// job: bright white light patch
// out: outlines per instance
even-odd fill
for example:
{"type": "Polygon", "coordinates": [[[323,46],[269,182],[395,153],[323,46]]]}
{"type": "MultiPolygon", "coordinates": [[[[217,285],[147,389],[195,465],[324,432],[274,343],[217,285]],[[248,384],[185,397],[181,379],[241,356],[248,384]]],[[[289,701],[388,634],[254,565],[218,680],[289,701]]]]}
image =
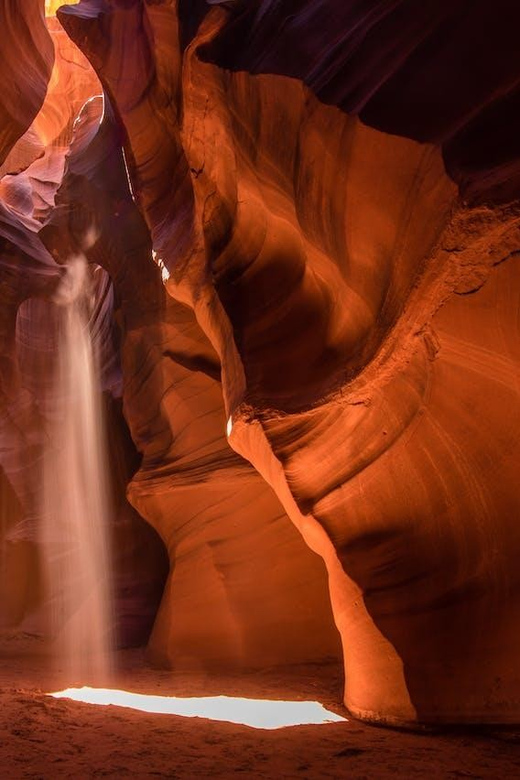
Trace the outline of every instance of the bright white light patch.
{"type": "Polygon", "coordinates": [[[314,725],[347,721],[343,717],[326,709],[316,701],[283,701],[237,698],[224,696],[183,698],[170,696],[145,695],[121,690],[83,687],[66,689],[49,695],[55,698],[65,698],[96,705],[112,705],[134,709],[150,713],[167,714],[188,717],[196,717],[239,724],[267,730],[300,725],[314,725]]]}
{"type": "Polygon", "coordinates": [[[165,265],[163,260],[159,256],[156,251],[152,249],[152,257],[153,261],[157,264],[161,271],[161,276],[163,283],[169,280],[170,276],[169,272],[165,265]]]}
{"type": "Polygon", "coordinates": [[[233,426],[233,421],[231,416],[227,419],[226,431],[228,438],[231,434],[233,426]]]}

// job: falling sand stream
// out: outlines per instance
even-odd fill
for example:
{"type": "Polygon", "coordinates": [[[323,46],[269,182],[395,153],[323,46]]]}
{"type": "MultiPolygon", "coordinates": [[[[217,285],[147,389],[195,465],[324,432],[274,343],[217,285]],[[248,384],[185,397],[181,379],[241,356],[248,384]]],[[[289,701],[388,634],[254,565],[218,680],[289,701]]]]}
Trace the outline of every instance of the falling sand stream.
{"type": "Polygon", "coordinates": [[[53,393],[58,402],[50,430],[49,442],[44,461],[43,490],[43,519],[44,567],[48,590],[52,631],[59,667],[68,681],[103,683],[109,679],[111,663],[111,591],[109,566],[108,503],[103,421],[100,403],[99,378],[96,357],[89,328],[91,297],[86,260],[80,256],[71,259],[56,299],[58,306],[58,348],[53,393]]]}

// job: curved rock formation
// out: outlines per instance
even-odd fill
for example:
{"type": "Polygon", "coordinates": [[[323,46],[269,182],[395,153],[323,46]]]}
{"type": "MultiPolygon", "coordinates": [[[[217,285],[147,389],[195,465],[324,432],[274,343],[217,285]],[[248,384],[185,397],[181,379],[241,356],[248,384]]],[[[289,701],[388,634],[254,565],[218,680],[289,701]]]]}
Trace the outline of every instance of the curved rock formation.
{"type": "Polygon", "coordinates": [[[325,574],[318,558],[308,551],[270,489],[248,463],[236,456],[226,443],[219,360],[188,307],[165,294],[160,269],[154,264],[148,232],[129,194],[121,148],[121,137],[107,104],[101,126],[80,120],[54,218],[42,232],[49,247],[66,254],[64,236],[78,243],[85,227],[74,223],[74,204],[82,201],[100,236],[86,254],[91,262],[104,266],[113,280],[120,307],[124,385],[124,409],[135,444],[144,457],[128,491],[131,501],[159,532],[169,552],[172,571],[150,643],[152,658],[157,662],[193,667],[228,664],[238,667],[327,659],[339,653],[327,597],[325,574]]]}
{"type": "MultiPolygon", "coordinates": [[[[14,38],[23,44],[29,32],[42,51],[54,45],[55,55],[53,71],[33,67],[47,90],[42,106],[35,103],[16,132],[23,133],[6,155],[0,174],[0,359],[2,367],[0,379],[1,438],[0,537],[2,563],[0,623],[1,627],[42,630],[42,588],[40,568],[41,473],[49,423],[61,402],[51,391],[58,338],[56,308],[52,298],[63,272],[41,240],[40,231],[54,212],[56,193],[61,189],[75,121],[82,105],[102,90],[92,68],[55,19],[48,19],[49,33],[44,26],[43,11],[37,3],[32,14],[11,13],[10,22],[18,21],[23,31],[14,38]]],[[[113,292],[108,277],[99,268],[92,273],[95,281],[91,328],[100,350],[107,421],[110,433],[111,477],[114,507],[115,586],[119,641],[127,645],[141,642],[149,635],[166,575],[162,545],[152,530],[145,526],[125,498],[126,483],[138,465],[117,400],[109,400],[108,394],[121,395],[120,368],[113,328],[113,292]]],[[[22,68],[12,83],[13,92],[30,90],[24,81],[32,72],[22,68]]],[[[57,262],[64,263],[72,250],[69,245],[66,254],[56,255],[57,262]]],[[[13,119],[7,125],[14,135],[16,126],[13,119]]],[[[6,89],[6,104],[11,99],[6,89]]]]}
{"type": "Polygon", "coordinates": [[[43,7],[40,0],[30,0],[20,7],[16,0],[5,0],[0,7],[0,21],[6,40],[16,42],[16,45],[2,47],[0,64],[5,83],[0,102],[0,165],[4,161],[14,144],[29,126],[39,110],[44,100],[53,63],[53,47],[44,22],[43,7]]]}
{"type": "Polygon", "coordinates": [[[46,248],[59,259],[82,247],[87,230],[96,226],[87,258],[108,270],[114,285],[121,336],[124,412],[143,462],[127,488],[131,502],[158,531],[168,549],[171,572],[150,644],[154,658],[176,665],[255,664],[326,658],[336,652],[320,562],[303,543],[325,561],[335,622],[341,636],[346,674],[345,703],[354,715],[382,722],[514,722],[520,715],[518,524],[519,343],[520,151],[512,118],[518,113],[520,75],[515,38],[519,12],[513,2],[410,2],[406,0],[265,0],[203,3],[178,0],[83,0],[58,10],[58,19],[94,69],[112,105],[99,125],[100,102],[90,101],[77,125],[62,182],[41,234],[46,248]]]}

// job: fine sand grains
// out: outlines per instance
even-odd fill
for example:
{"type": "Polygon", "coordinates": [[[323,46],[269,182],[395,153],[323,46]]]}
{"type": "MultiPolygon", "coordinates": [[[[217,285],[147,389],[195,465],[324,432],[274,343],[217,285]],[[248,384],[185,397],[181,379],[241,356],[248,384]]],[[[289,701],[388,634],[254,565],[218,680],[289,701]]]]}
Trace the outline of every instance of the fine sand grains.
{"type": "MultiPolygon", "coordinates": [[[[48,652],[41,641],[13,635],[0,640],[0,777],[37,779],[107,777],[156,778],[230,778],[236,774],[244,778],[388,778],[520,778],[520,731],[491,729],[444,734],[403,732],[373,727],[354,721],[313,726],[297,726],[268,731],[204,719],[152,714],[111,706],[104,707],[47,697],[45,693],[60,687],[56,672],[49,671],[48,652]]],[[[328,708],[346,716],[341,707],[341,671],[337,666],[278,669],[220,678],[158,671],[146,666],[143,652],[134,650],[118,652],[118,673],[113,687],[164,696],[222,695],[295,700],[317,699],[328,708]]]]}

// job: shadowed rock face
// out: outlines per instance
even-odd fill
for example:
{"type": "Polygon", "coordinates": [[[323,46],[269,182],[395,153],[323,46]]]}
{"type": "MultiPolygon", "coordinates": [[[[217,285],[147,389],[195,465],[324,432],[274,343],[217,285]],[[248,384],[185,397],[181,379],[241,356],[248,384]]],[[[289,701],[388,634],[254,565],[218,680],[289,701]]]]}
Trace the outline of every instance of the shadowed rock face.
{"type": "MultiPolygon", "coordinates": [[[[25,21],[19,13],[10,17],[33,32],[40,31],[43,51],[47,42],[55,51],[54,65],[43,104],[27,111],[23,135],[11,150],[7,148],[0,181],[0,257],[1,325],[0,428],[2,479],[0,490],[0,520],[2,567],[0,579],[0,623],[3,628],[19,628],[30,631],[42,631],[46,606],[42,597],[40,539],[43,458],[50,423],[60,407],[60,400],[52,389],[58,334],[57,306],[52,299],[62,276],[61,264],[82,247],[67,240],[53,258],[41,238],[42,225],[55,219],[56,197],[64,185],[74,123],[82,105],[102,88],[85,58],[66,35],[55,19],[49,19],[47,32],[40,8],[25,21]]],[[[109,443],[110,478],[113,506],[113,535],[117,629],[120,644],[142,643],[151,630],[168,566],[160,541],[126,501],[126,484],[140,462],[121,414],[120,364],[113,321],[113,288],[107,275],[98,266],[92,272],[94,302],[90,326],[101,360],[102,386],[109,443]]],[[[99,124],[101,101],[88,102],[84,113],[99,124]]],[[[14,92],[23,90],[27,71],[22,69],[10,86],[14,92]]]]}
{"type": "MultiPolygon", "coordinates": [[[[158,662],[188,666],[233,664],[238,667],[338,658],[340,649],[330,609],[325,570],[319,558],[308,549],[268,485],[249,464],[230,449],[225,436],[226,419],[220,383],[221,369],[217,354],[197,324],[191,308],[166,295],[158,266],[153,261],[149,231],[131,197],[122,149],[124,134],[108,103],[95,96],[100,84],[80,53],[51,18],[48,23],[57,43],[57,62],[70,61],[70,68],[50,85],[44,106],[27,132],[36,136],[36,122],[44,126],[52,140],[40,145],[62,161],[45,212],[31,223],[30,239],[47,264],[50,281],[47,288],[28,287],[12,311],[18,314],[18,333],[12,337],[11,361],[21,376],[11,395],[16,400],[25,393],[29,409],[39,412],[39,419],[24,421],[20,437],[7,427],[1,434],[9,446],[5,468],[23,504],[18,521],[6,486],[7,556],[10,568],[26,573],[7,589],[12,605],[7,616],[13,624],[34,607],[34,578],[39,518],[39,476],[48,407],[59,405],[59,400],[44,395],[53,364],[52,302],[39,299],[52,295],[68,257],[85,252],[98,278],[103,267],[113,282],[113,293],[102,273],[90,328],[103,354],[103,388],[118,396],[120,361],[115,357],[113,315],[117,322],[124,380],[123,407],[134,441],[142,455],[141,467],[132,484],[131,500],[161,534],[170,555],[171,575],[151,642],[152,657],[158,662]],[[25,441],[28,431],[36,441],[31,462],[25,441]],[[72,106],[66,96],[80,95],[84,89],[80,105],[72,106]],[[60,130],[51,134],[42,113],[60,130]],[[20,563],[21,545],[28,548],[20,563]]],[[[157,610],[157,587],[164,583],[163,548],[158,549],[151,530],[143,529],[120,494],[139,464],[115,402],[108,402],[110,459],[117,502],[113,532],[119,637],[124,644],[142,640],[157,610]]],[[[19,195],[22,174],[32,184],[35,163],[31,159],[12,179],[10,193],[19,195]]],[[[20,285],[27,272],[28,260],[17,261],[14,277],[20,285]]],[[[48,178],[54,169],[48,162],[41,170],[48,178]]],[[[28,205],[32,208],[34,193],[29,189],[28,205]]]]}
{"type": "Polygon", "coordinates": [[[218,356],[197,323],[191,309],[166,294],[157,265],[153,263],[148,230],[129,194],[121,147],[121,135],[108,104],[100,127],[88,114],[81,116],[67,162],[67,172],[57,196],[55,213],[41,232],[46,243],[57,254],[68,254],[80,241],[86,227],[74,206],[82,202],[100,237],[86,253],[92,263],[102,265],[112,277],[119,303],[118,312],[122,335],[123,402],[132,437],[144,459],[129,488],[129,497],[142,516],[147,518],[160,534],[170,555],[171,573],[149,647],[155,662],[189,666],[232,664],[241,667],[335,657],[339,644],[330,614],[325,575],[320,560],[307,549],[266,482],[227,445],[218,356]]]}
{"type": "MultiPolygon", "coordinates": [[[[52,275],[94,224],[97,238],[85,254],[112,277],[121,334],[124,415],[143,462],[127,488],[130,501],[161,535],[170,556],[170,575],[149,646],[156,659],[170,664],[247,666],[333,657],[337,650],[318,553],[325,563],[335,623],[341,636],[346,675],[345,702],[354,715],[383,722],[514,722],[520,717],[519,491],[519,346],[520,155],[512,118],[517,114],[520,73],[513,30],[520,19],[515,4],[321,0],[208,3],[83,0],[58,11],[59,21],[90,62],[110,100],[100,125],[100,104],[93,100],[83,111],[41,230],[37,253],[23,233],[11,234],[13,279],[37,279],[41,263],[52,275]]],[[[13,281],[4,310],[14,316],[24,296],[13,281]]],[[[41,154],[31,129],[18,156],[41,154]]],[[[3,466],[23,508],[22,495],[3,466]]]]}
{"type": "Polygon", "coordinates": [[[16,46],[3,46],[0,61],[3,75],[8,86],[3,91],[0,101],[0,163],[3,163],[11,148],[28,127],[41,107],[47,90],[47,86],[53,63],[53,47],[45,26],[42,3],[37,0],[30,0],[20,7],[16,0],[7,0],[0,6],[0,19],[6,40],[16,42],[16,46]]]}

